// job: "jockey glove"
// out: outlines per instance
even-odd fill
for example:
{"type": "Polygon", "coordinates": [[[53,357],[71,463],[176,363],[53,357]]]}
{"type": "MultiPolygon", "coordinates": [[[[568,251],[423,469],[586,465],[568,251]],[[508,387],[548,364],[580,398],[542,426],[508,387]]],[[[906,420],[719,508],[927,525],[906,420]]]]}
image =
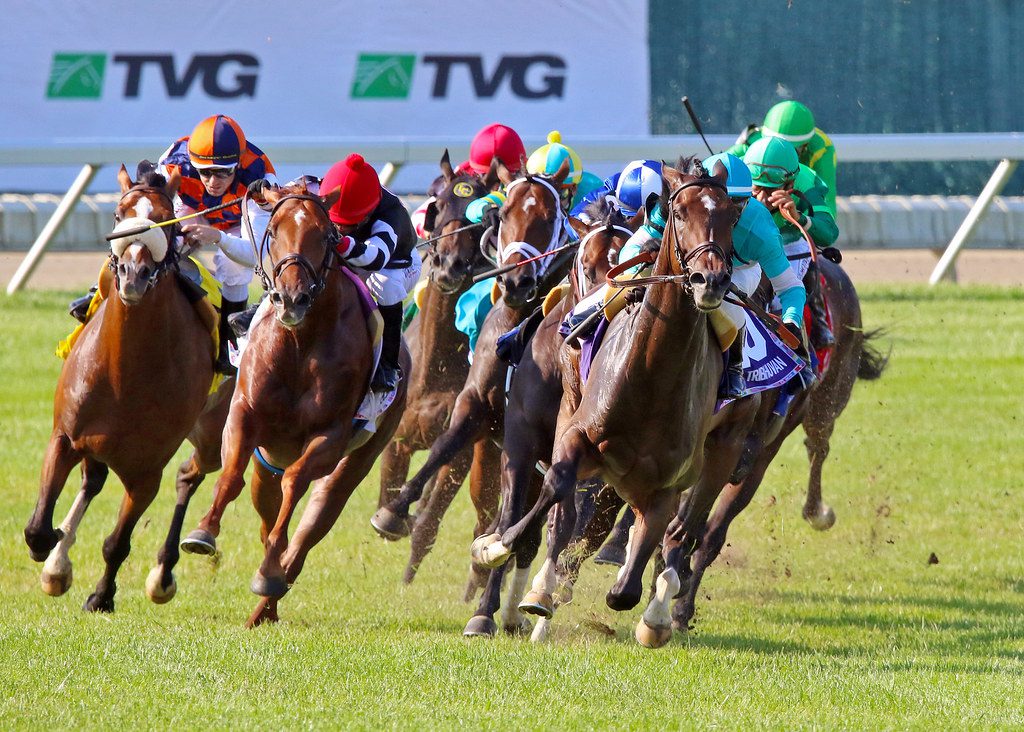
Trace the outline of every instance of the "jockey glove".
{"type": "Polygon", "coordinates": [[[249,184],[247,190],[250,197],[262,201],[263,199],[263,191],[270,187],[270,185],[266,179],[261,178],[255,180],[249,184]]]}
{"type": "Polygon", "coordinates": [[[347,235],[342,237],[336,246],[336,250],[340,256],[345,257],[349,256],[352,252],[354,247],[355,247],[356,241],[353,237],[347,235]]]}
{"type": "Polygon", "coordinates": [[[481,220],[484,226],[484,231],[488,228],[493,228],[496,233],[500,222],[499,214],[501,208],[497,206],[493,206],[486,209],[484,212],[481,220]]]}

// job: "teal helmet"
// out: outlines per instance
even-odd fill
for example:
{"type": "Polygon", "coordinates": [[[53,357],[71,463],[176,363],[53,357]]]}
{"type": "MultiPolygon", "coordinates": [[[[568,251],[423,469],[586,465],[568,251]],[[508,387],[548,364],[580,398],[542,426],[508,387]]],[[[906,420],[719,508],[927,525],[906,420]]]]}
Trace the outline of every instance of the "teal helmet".
{"type": "Polygon", "coordinates": [[[798,147],[812,138],[816,127],[813,115],[808,107],[801,103],[793,100],[787,100],[776,104],[767,112],[761,127],[761,131],[763,136],[780,138],[798,147]]]}
{"type": "Polygon", "coordinates": [[[713,174],[716,163],[722,163],[727,172],[727,191],[729,196],[735,198],[749,198],[752,194],[752,183],[751,172],[741,159],[735,155],[726,152],[710,156],[703,161],[702,165],[709,174],[713,174]]]}
{"type": "Polygon", "coordinates": [[[775,137],[763,137],[751,145],[745,154],[743,161],[749,168],[754,184],[762,188],[778,188],[795,179],[801,167],[796,151],[790,143],[775,137]]]}

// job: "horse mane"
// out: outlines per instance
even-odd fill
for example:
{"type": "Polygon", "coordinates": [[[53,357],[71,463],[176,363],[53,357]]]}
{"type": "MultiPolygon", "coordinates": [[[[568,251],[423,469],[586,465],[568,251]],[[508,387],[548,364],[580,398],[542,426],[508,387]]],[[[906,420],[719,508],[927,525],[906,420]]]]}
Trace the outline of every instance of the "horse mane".
{"type": "Polygon", "coordinates": [[[600,226],[624,226],[628,221],[619,207],[612,202],[608,200],[607,196],[602,196],[586,206],[583,213],[589,220],[600,226]]]}
{"type": "Polygon", "coordinates": [[[709,177],[709,173],[703,166],[699,157],[695,156],[680,156],[675,167],[683,174],[695,176],[699,178],[709,177]]]}
{"type": "Polygon", "coordinates": [[[157,165],[148,160],[143,160],[138,164],[135,179],[135,185],[139,185],[154,188],[164,188],[167,184],[167,180],[165,176],[157,171],[157,165]]]}

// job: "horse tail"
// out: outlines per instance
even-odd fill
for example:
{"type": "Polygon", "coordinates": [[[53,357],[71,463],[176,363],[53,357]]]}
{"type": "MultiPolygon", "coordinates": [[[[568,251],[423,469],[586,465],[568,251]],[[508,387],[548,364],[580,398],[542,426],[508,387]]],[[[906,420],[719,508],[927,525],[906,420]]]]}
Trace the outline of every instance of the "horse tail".
{"type": "Polygon", "coordinates": [[[880,349],[871,342],[886,334],[885,328],[876,328],[876,329],[864,332],[857,377],[863,380],[876,380],[880,378],[888,364],[891,352],[883,355],[880,349]]]}

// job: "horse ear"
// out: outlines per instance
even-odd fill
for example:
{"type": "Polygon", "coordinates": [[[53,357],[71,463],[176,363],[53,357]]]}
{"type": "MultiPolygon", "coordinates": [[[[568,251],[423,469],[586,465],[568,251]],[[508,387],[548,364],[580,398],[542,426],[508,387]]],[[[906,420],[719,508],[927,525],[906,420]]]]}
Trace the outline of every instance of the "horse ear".
{"type": "Polygon", "coordinates": [[[514,175],[499,159],[496,171],[499,179],[503,184],[507,185],[514,180],[514,175]]]}
{"type": "Polygon", "coordinates": [[[173,200],[179,189],[181,181],[181,177],[179,169],[175,167],[169,176],[166,184],[164,188],[165,193],[169,199],[173,200]]]}
{"type": "Polygon", "coordinates": [[[324,196],[322,198],[325,207],[329,209],[339,200],[341,193],[341,186],[339,185],[324,196]]]}
{"type": "Polygon", "coordinates": [[[440,169],[447,185],[450,180],[456,176],[450,162],[450,157],[448,149],[446,147],[440,161],[440,169]]]}
{"type": "Polygon", "coordinates": [[[666,202],[670,196],[672,191],[679,187],[683,182],[683,174],[678,170],[667,165],[663,161],[662,170],[662,181],[663,185],[661,199],[666,202]]]}
{"type": "Polygon", "coordinates": [[[570,173],[570,161],[568,157],[562,160],[563,161],[553,178],[553,182],[558,186],[562,185],[570,173]]]}
{"type": "MultiPolygon", "coordinates": [[[[283,191],[279,187],[276,186],[272,187],[264,188],[261,193],[265,202],[272,206],[277,204],[277,203],[283,195],[283,191]]],[[[302,185],[306,185],[304,181],[302,185]]]]}
{"type": "Polygon", "coordinates": [[[497,187],[501,180],[499,176],[499,166],[505,167],[498,156],[494,156],[491,161],[489,168],[483,179],[484,184],[488,189],[493,190],[497,187]]]}
{"type": "Polygon", "coordinates": [[[588,233],[588,226],[581,220],[573,216],[569,216],[568,221],[573,230],[579,235],[581,239],[588,233]]]}
{"type": "Polygon", "coordinates": [[[711,172],[712,177],[723,185],[726,185],[728,177],[728,170],[722,162],[723,161],[717,160],[711,172]]]}
{"type": "Polygon", "coordinates": [[[133,183],[129,174],[124,164],[122,164],[118,172],[117,176],[122,195],[132,187],[133,183]]]}

